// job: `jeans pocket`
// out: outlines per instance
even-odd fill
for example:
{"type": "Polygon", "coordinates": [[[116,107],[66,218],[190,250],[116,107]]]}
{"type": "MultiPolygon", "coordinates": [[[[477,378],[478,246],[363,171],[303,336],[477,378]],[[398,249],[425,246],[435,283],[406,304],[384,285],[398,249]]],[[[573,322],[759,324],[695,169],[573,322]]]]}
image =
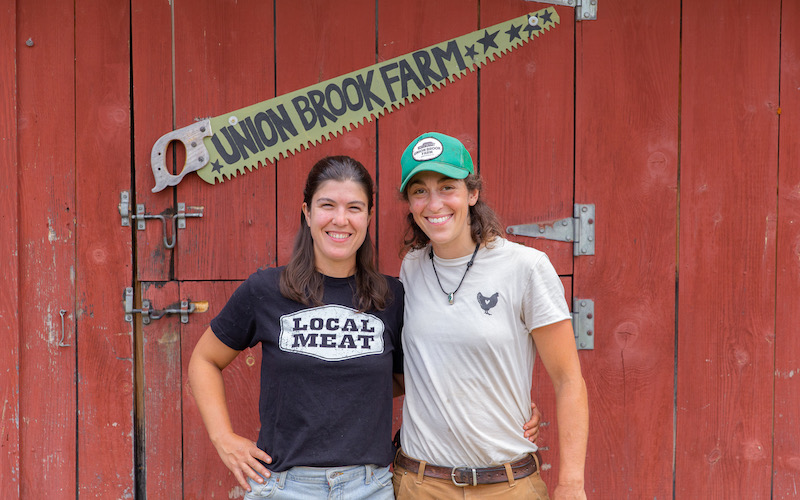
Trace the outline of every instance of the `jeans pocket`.
{"type": "Polygon", "coordinates": [[[273,474],[263,483],[259,484],[248,477],[247,480],[252,490],[244,495],[244,500],[255,500],[272,497],[277,489],[278,485],[277,480],[273,474]]]}
{"type": "Polygon", "coordinates": [[[382,486],[386,486],[392,483],[393,474],[390,470],[389,466],[383,467],[377,466],[372,473],[372,480],[382,486]]]}

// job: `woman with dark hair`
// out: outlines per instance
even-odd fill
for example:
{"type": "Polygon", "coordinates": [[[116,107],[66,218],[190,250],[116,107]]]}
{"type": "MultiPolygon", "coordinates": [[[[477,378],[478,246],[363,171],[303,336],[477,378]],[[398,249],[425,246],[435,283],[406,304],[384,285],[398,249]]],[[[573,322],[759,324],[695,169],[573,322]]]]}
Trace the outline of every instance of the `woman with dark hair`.
{"type": "Polygon", "coordinates": [[[345,155],[323,158],[311,169],[305,185],[300,224],[290,262],[284,267],[260,269],[242,283],[200,339],[189,363],[189,381],[206,428],[219,456],[247,492],[245,498],[305,499],[310,498],[393,499],[389,467],[395,452],[391,441],[393,376],[402,372],[401,330],[403,317],[404,291],[398,280],[378,273],[368,226],[373,215],[373,180],[361,163],[345,155]],[[257,444],[233,432],[225,399],[222,370],[244,349],[260,343],[262,351],[260,409],[261,426],[257,444]]]}
{"type": "Polygon", "coordinates": [[[560,458],[558,483],[554,491],[554,499],[585,499],[584,470],[588,431],[587,393],[579,362],[563,286],[545,253],[506,240],[494,211],[481,199],[481,183],[468,152],[459,140],[440,133],[426,133],[411,142],[401,157],[402,176],[400,190],[409,207],[404,258],[399,276],[406,290],[403,339],[405,392],[401,438],[402,448],[395,457],[394,482],[397,499],[452,499],[459,498],[548,499],[547,488],[539,475],[540,463],[536,445],[518,431],[529,416],[533,364],[537,353],[555,386],[560,458]]]}

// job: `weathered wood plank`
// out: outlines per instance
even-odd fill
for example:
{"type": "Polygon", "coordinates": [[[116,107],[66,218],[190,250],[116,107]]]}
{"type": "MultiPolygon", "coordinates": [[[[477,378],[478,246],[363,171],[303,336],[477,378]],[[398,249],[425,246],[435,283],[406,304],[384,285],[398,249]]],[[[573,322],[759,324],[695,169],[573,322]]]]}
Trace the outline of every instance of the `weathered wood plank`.
{"type": "Polygon", "coordinates": [[[74,497],[76,490],[76,350],[74,335],[76,311],[75,282],[75,136],[74,5],[72,1],[27,1],[17,9],[17,37],[18,119],[19,203],[19,267],[19,312],[20,344],[19,359],[20,497],[36,497],[43,483],[49,485],[48,495],[54,498],[74,497]],[[65,340],[72,346],[61,348],[61,310],[65,310],[64,325],[65,340]],[[29,38],[33,45],[25,46],[29,38]]]}
{"type": "MultiPolygon", "coordinates": [[[[557,220],[572,216],[573,192],[574,94],[570,91],[574,86],[574,9],[559,9],[562,22],[553,29],[482,68],[480,74],[480,171],[485,183],[484,197],[494,207],[505,226],[557,220]]],[[[559,275],[572,275],[573,244],[507,235],[509,239],[547,252],[559,275]]],[[[483,26],[491,25],[538,10],[546,5],[512,0],[481,4],[481,22],[483,26]]],[[[498,33],[498,37],[509,39],[509,33],[498,33]]],[[[521,30],[521,38],[527,34],[521,30]]]]}
{"type": "MultiPolygon", "coordinates": [[[[180,353],[182,368],[181,382],[182,390],[184,461],[184,498],[202,500],[210,498],[239,498],[244,495],[244,491],[219,457],[208,436],[188,384],[188,364],[195,344],[208,327],[211,319],[218,314],[229,298],[241,282],[185,282],[181,283],[181,297],[191,300],[206,300],[210,303],[208,313],[191,315],[188,323],[180,326],[180,353]]],[[[245,349],[223,372],[226,395],[234,431],[253,440],[257,441],[260,424],[258,408],[260,391],[261,346],[245,349]]]]}
{"type": "MultiPolygon", "coordinates": [[[[183,469],[181,411],[181,325],[179,316],[168,315],[144,325],[137,314],[136,321],[140,326],[142,340],[139,354],[142,373],[140,384],[138,418],[140,465],[143,469],[138,479],[144,483],[140,485],[147,498],[183,498],[183,469]]],[[[175,281],[151,283],[141,283],[141,297],[150,301],[151,307],[156,309],[179,308],[180,296],[179,283],[175,281]]]]}
{"type": "Polygon", "coordinates": [[[775,0],[760,2],[756,10],[721,1],[683,3],[681,90],[681,193],[679,246],[680,278],[678,305],[676,497],[769,498],[771,492],[776,291],[775,287],[776,247],[779,68],[781,1],[775,0]]]}
{"type": "Polygon", "coordinates": [[[782,14],[780,79],[781,85],[780,146],[778,172],[777,268],[775,376],[775,409],[773,471],[773,498],[778,499],[794,498],[798,495],[800,471],[800,344],[797,340],[800,321],[800,308],[797,300],[800,295],[800,167],[800,144],[797,139],[800,135],[800,47],[800,33],[792,28],[800,17],[800,4],[796,2],[781,2],[782,14]]]}
{"type": "MultiPolygon", "coordinates": [[[[400,184],[400,157],[406,146],[416,137],[425,132],[438,131],[459,138],[471,153],[474,161],[478,160],[478,79],[476,73],[468,74],[425,96],[420,101],[406,104],[402,109],[381,117],[379,125],[379,191],[381,195],[378,211],[379,216],[378,241],[380,248],[379,262],[383,272],[394,275],[399,274],[400,264],[398,254],[406,224],[407,204],[396,195],[400,184]]],[[[451,0],[435,2],[414,0],[405,2],[378,1],[378,60],[383,61],[474,31],[478,28],[478,2],[474,0],[466,1],[451,0]]]]}
{"type": "MultiPolygon", "coordinates": [[[[317,2],[313,0],[281,0],[276,2],[276,40],[277,96],[356,70],[375,64],[375,2],[367,0],[348,1],[346,9],[334,2],[317,2]],[[344,29],[348,36],[342,36],[344,29]]],[[[290,257],[295,235],[300,223],[300,210],[303,200],[303,189],[308,172],[319,159],[329,155],[348,155],[360,161],[375,176],[376,126],[373,120],[278,162],[277,189],[277,212],[276,216],[278,259],[276,264],[285,265],[290,257]]],[[[375,225],[374,220],[369,234],[374,235],[375,225]]]]}
{"type": "MultiPolygon", "coordinates": [[[[176,124],[181,127],[190,124],[197,118],[214,116],[274,97],[273,32],[273,2],[248,0],[236,2],[175,3],[175,96],[176,124]]],[[[175,265],[176,279],[244,279],[258,267],[273,263],[275,259],[274,241],[275,183],[274,164],[266,164],[256,171],[212,187],[195,175],[188,176],[177,188],[177,200],[188,206],[204,206],[204,218],[187,220],[186,229],[179,230],[175,265]]]]}
{"type": "Polygon", "coordinates": [[[18,239],[19,228],[18,205],[18,184],[15,180],[18,174],[17,131],[17,81],[16,60],[18,47],[25,47],[17,38],[16,23],[16,2],[12,0],[0,1],[0,178],[12,180],[0,184],[0,224],[5,228],[0,239],[0,262],[5,262],[4,285],[0,290],[0,338],[4,338],[6,344],[0,353],[0,399],[2,406],[0,410],[0,498],[18,498],[20,494],[20,445],[19,412],[20,376],[19,369],[20,347],[19,286],[19,262],[18,239]]]}
{"type": "MultiPolygon", "coordinates": [[[[136,204],[144,204],[147,214],[174,214],[173,189],[166,189],[158,193],[150,192],[155,184],[150,163],[150,154],[153,145],[159,137],[176,127],[173,115],[172,40],[172,3],[158,0],[141,0],[131,4],[131,56],[133,117],[134,137],[134,190],[131,197],[131,212],[136,213],[136,204]]],[[[168,281],[174,274],[173,250],[164,247],[161,221],[147,219],[145,231],[133,230],[136,241],[137,279],[144,281],[168,281]]],[[[173,237],[170,229],[167,237],[173,237]]],[[[189,124],[180,123],[178,128],[189,124]]],[[[135,221],[131,224],[136,227],[135,221]]]]}
{"type": "MultiPolygon", "coordinates": [[[[587,495],[614,498],[672,498],[672,476],[676,261],[679,106],[680,1],[653,2],[622,0],[603,4],[597,21],[581,22],[576,29],[576,139],[575,202],[596,204],[596,255],[574,258],[574,297],[595,300],[595,349],[579,352],[589,394],[591,423],[587,470],[587,495]]],[[[697,494],[679,498],[706,498],[701,487],[697,494]]]]}
{"type": "Polygon", "coordinates": [[[108,498],[109,490],[120,498],[134,498],[133,386],[133,331],[130,323],[125,322],[121,304],[122,293],[132,278],[132,248],[130,230],[121,227],[112,210],[119,202],[119,192],[131,187],[130,52],[130,10],[127,2],[97,1],[76,3],[75,17],[76,125],[76,177],[75,192],[77,207],[76,270],[76,338],[71,342],[78,348],[78,495],[82,498],[108,498]]]}

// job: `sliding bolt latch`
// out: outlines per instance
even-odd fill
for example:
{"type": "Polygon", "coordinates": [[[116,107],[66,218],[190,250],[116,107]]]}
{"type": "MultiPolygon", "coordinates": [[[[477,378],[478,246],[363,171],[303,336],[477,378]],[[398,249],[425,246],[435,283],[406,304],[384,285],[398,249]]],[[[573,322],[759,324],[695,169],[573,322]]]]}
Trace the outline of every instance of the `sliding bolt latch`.
{"type": "Polygon", "coordinates": [[[182,300],[178,303],[170,305],[163,309],[158,309],[154,307],[149,299],[142,299],[142,304],[141,309],[133,309],[134,295],[133,288],[125,288],[124,302],[125,322],[133,322],[133,314],[141,314],[143,324],[147,325],[153,320],[157,320],[162,318],[167,315],[174,314],[180,315],[181,323],[188,323],[190,314],[197,313],[202,313],[208,310],[208,301],[198,301],[182,300]]]}

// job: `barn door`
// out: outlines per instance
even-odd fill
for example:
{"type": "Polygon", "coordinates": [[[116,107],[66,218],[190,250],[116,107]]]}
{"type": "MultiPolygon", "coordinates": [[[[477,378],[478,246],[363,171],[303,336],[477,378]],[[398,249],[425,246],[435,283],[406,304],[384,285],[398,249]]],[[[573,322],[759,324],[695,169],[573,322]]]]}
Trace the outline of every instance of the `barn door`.
{"type": "MultiPolygon", "coordinates": [[[[562,279],[573,313],[583,314],[582,303],[594,304],[592,334],[579,354],[589,393],[591,422],[587,471],[587,493],[602,498],[671,498],[673,369],[677,151],[677,122],[670,120],[678,106],[678,59],[680,15],[679,2],[646,3],[624,0],[599,4],[597,21],[575,21],[572,9],[558,9],[563,23],[536,50],[515,52],[481,71],[479,154],[487,195],[507,227],[576,218],[575,207],[594,206],[594,242],[594,252],[574,251],[574,243],[509,235],[509,239],[546,251],[562,279]],[[615,457],[625,466],[609,465],[608,456],[615,457]],[[609,425],[631,419],[631,425],[609,425]],[[614,470],[610,477],[596,472],[614,470]],[[667,423],[654,429],[652,422],[667,423]],[[632,260],[629,255],[646,256],[632,260]]],[[[540,362],[534,376],[533,396],[551,425],[543,429],[544,478],[549,486],[558,483],[558,456],[553,387],[540,362]]],[[[481,22],[490,23],[525,7],[511,1],[494,3],[481,2],[481,22]]]]}
{"type": "MultiPolygon", "coordinates": [[[[167,314],[140,324],[138,351],[141,360],[140,401],[137,411],[140,436],[140,490],[157,498],[239,498],[244,493],[219,459],[208,438],[188,387],[187,364],[195,343],[241,281],[258,268],[286,264],[298,226],[303,184],[313,162],[328,154],[348,154],[359,159],[375,175],[376,135],[374,122],[273,164],[262,165],[254,172],[212,187],[193,175],[185,178],[179,186],[154,194],[149,158],[153,143],[164,133],[200,118],[221,114],[375,63],[375,1],[350,2],[347,9],[325,2],[280,0],[276,2],[196,3],[144,1],[133,10],[133,71],[137,137],[135,202],[148,216],[145,229],[137,232],[137,289],[133,291],[136,308],[146,299],[155,317],[167,310],[180,310],[181,303],[208,302],[208,311],[201,314],[167,314]],[[341,25],[360,33],[359,38],[339,36],[341,25]]],[[[256,440],[259,425],[257,411],[260,351],[247,350],[223,373],[235,430],[256,440]]],[[[180,170],[186,151],[170,146],[168,163],[180,170]]]]}
{"type": "MultiPolygon", "coordinates": [[[[135,205],[144,205],[142,212],[159,218],[147,219],[145,230],[137,230],[137,302],[147,299],[152,310],[179,309],[182,302],[208,301],[209,312],[181,317],[176,313],[140,324],[141,392],[137,411],[140,436],[140,483],[145,492],[199,498],[242,495],[215,453],[194,406],[186,379],[186,363],[196,340],[238,284],[257,268],[286,263],[297,227],[303,180],[312,163],[326,154],[348,154],[361,160],[377,179],[377,215],[373,227],[382,271],[397,276],[404,209],[396,194],[400,154],[410,139],[425,131],[437,130],[459,136],[479,163],[486,182],[485,195],[508,223],[524,223],[571,216],[574,201],[573,146],[573,51],[575,35],[571,9],[563,9],[563,23],[543,41],[521,49],[425,98],[424,106],[413,103],[336,138],[218,186],[207,185],[195,176],[187,176],[178,187],[151,194],[150,149],[161,134],[199,118],[219,114],[367,66],[385,60],[542,7],[514,0],[491,4],[458,0],[396,2],[367,0],[349,1],[347,9],[310,0],[277,1],[274,7],[257,3],[183,5],[146,1],[133,10],[133,75],[137,142],[135,205]],[[253,64],[253,54],[274,55],[274,64],[253,64]],[[185,229],[171,223],[182,209],[185,229]],[[341,25],[356,37],[340,37],[341,25]],[[173,53],[168,33],[176,40],[173,53]]],[[[230,406],[237,408],[236,431],[255,436],[257,421],[258,353],[243,353],[225,374],[230,406]]],[[[570,291],[573,271],[571,244],[524,241],[548,252],[570,291]]],[[[170,152],[180,167],[185,152],[179,147],[170,152]]]]}
{"type": "MultiPolygon", "coordinates": [[[[645,18],[657,20],[656,37],[643,26],[575,23],[573,9],[558,7],[562,23],[542,38],[388,115],[244,176],[213,187],[191,174],[176,187],[154,194],[148,155],[155,140],[169,130],[301,88],[543,7],[519,0],[424,1],[352,0],[344,10],[339,4],[309,0],[184,4],[146,0],[132,10],[136,170],[135,203],[166,221],[166,245],[161,219],[148,219],[145,230],[136,230],[136,302],[147,298],[155,309],[179,309],[182,302],[208,301],[207,313],[189,315],[185,323],[177,313],[139,326],[140,394],[138,410],[141,488],[159,497],[166,485],[172,497],[203,498],[243,495],[214,452],[194,406],[186,378],[186,365],[195,341],[238,284],[258,267],[286,264],[299,220],[302,184],[311,164],[326,154],[348,154],[361,160],[375,176],[378,185],[376,218],[372,227],[382,271],[396,276],[405,209],[397,194],[400,154],[410,139],[432,129],[459,136],[477,161],[485,181],[484,194],[507,226],[572,218],[575,203],[596,205],[596,255],[574,257],[572,243],[508,235],[511,239],[547,252],[564,282],[567,296],[594,300],[602,342],[580,353],[595,419],[616,419],[628,414],[671,420],[673,323],[676,154],[676,122],[657,119],[677,109],[678,2],[644,6],[633,0],[607,6],[604,15],[614,19],[633,8],[645,18]],[[605,107],[614,92],[624,93],[624,102],[655,109],[631,133],[625,109],[605,107]],[[629,64],[623,81],[607,71],[609,46],[618,64],[629,64]],[[634,47],[646,47],[665,62],[652,66],[629,51],[634,47]],[[642,304],[639,277],[646,276],[656,285],[642,304]],[[632,247],[649,258],[639,263],[623,259],[632,247]],[[171,222],[182,206],[186,227],[173,230],[171,222]],[[630,226],[647,227],[642,233],[631,233],[630,226]],[[619,152],[637,150],[635,159],[619,152]],[[342,25],[352,36],[341,36],[342,25]]],[[[671,426],[652,431],[647,421],[626,430],[598,426],[590,441],[589,469],[604,470],[609,442],[625,442],[619,453],[636,466],[621,471],[622,478],[589,479],[614,491],[644,498],[671,492],[671,481],[638,481],[643,470],[671,478],[671,426]]],[[[230,406],[237,409],[236,431],[255,437],[258,353],[245,352],[225,374],[230,406]]],[[[557,477],[555,409],[552,385],[539,366],[533,392],[551,426],[544,431],[545,481],[554,486],[557,477]]],[[[173,152],[180,166],[185,153],[179,147],[173,152]]]]}

